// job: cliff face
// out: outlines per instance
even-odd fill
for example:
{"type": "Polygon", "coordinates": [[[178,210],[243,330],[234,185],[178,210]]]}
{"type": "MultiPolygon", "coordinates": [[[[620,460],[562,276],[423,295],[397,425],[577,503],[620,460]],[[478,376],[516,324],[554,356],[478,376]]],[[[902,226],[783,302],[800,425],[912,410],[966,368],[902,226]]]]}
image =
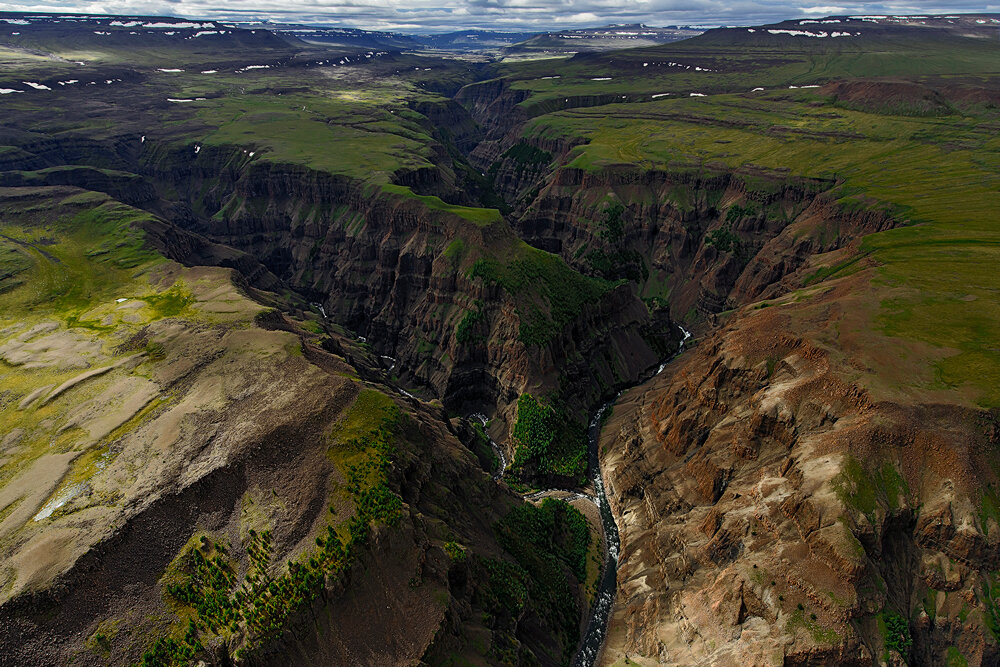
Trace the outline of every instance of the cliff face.
{"type": "Polygon", "coordinates": [[[865,272],[843,279],[807,307],[784,302],[781,309],[743,310],[653,380],[623,396],[603,433],[601,452],[609,498],[619,519],[622,543],[617,600],[604,665],[625,655],[638,664],[876,664],[889,652],[894,617],[912,632],[911,664],[945,664],[956,651],[973,664],[995,664],[1000,656],[995,632],[996,604],[992,596],[1000,536],[995,517],[979,499],[979,490],[994,482],[990,453],[997,445],[996,415],[956,404],[944,394],[909,395],[870,381],[857,381],[858,339],[844,335],[838,350],[830,348],[828,331],[852,329],[862,303],[855,297],[870,277],[865,272]]]}
{"type": "Polygon", "coordinates": [[[895,227],[901,220],[879,211],[847,211],[838,206],[829,191],[836,186],[833,182],[785,177],[781,174],[746,170],[723,172],[701,170],[666,172],[651,170],[612,169],[595,172],[564,168],[558,170],[515,224],[520,235],[533,245],[558,254],[580,271],[615,279],[627,277],[642,285],[640,294],[655,307],[668,307],[673,319],[694,322],[696,315],[707,316],[756,300],[776,297],[801,282],[801,278],[789,279],[810,257],[840,248],[863,235],[895,227]]]}
{"type": "MultiPolygon", "coordinates": [[[[152,181],[200,195],[163,212],[196,234],[237,251],[238,256],[224,259],[231,264],[255,257],[261,267],[249,266],[250,276],[269,275],[263,287],[271,288],[275,279],[320,303],[335,321],[367,340],[404,382],[423,386],[455,410],[497,412],[497,436],[503,436],[517,398],[524,391],[559,391],[580,397],[579,406],[584,408],[654,365],[670,346],[670,337],[654,331],[645,307],[627,287],[620,287],[585,305],[544,343],[526,344],[519,335],[524,313],[516,304],[518,296],[470,275],[473,265],[484,256],[506,257],[524,246],[506,222],[469,220],[448,205],[428,205],[424,199],[396,191],[382,190],[302,167],[251,161],[243,151],[204,147],[196,156],[187,150],[150,147],[144,155],[144,171],[152,181]],[[459,339],[458,327],[468,313],[482,313],[474,340],[459,339]]],[[[195,255],[185,256],[187,246],[175,245],[175,259],[197,262],[205,253],[203,243],[195,255]]]]}

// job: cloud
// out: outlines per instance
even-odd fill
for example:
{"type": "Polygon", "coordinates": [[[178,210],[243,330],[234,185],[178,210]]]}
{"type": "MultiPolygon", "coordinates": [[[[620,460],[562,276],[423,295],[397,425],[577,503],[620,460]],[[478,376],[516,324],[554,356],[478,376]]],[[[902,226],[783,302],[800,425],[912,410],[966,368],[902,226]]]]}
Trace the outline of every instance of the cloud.
{"type": "Polygon", "coordinates": [[[652,25],[748,25],[832,14],[874,14],[986,12],[997,6],[945,0],[922,0],[867,2],[844,0],[838,5],[803,6],[780,0],[405,0],[218,0],[99,0],[95,1],[53,0],[37,3],[3,2],[3,10],[10,11],[69,12],[183,16],[197,19],[267,20],[350,26],[374,29],[436,32],[464,28],[516,30],[540,30],[636,22],[652,25]]]}
{"type": "Polygon", "coordinates": [[[803,13],[808,14],[831,15],[848,13],[848,9],[843,7],[835,6],[816,6],[812,7],[801,7],[800,9],[803,13]]]}

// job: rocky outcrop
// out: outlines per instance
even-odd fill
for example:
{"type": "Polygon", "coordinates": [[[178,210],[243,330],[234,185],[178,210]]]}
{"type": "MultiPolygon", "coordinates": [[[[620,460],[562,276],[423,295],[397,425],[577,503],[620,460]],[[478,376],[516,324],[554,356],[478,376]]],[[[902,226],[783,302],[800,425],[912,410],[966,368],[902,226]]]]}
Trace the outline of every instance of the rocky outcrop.
{"type": "Polygon", "coordinates": [[[655,379],[623,396],[604,430],[601,451],[608,496],[619,522],[622,543],[618,595],[603,664],[611,664],[626,654],[636,664],[709,665],[878,664],[889,654],[885,618],[898,615],[912,637],[912,650],[902,651],[909,664],[942,664],[959,653],[971,664],[996,664],[1000,651],[991,624],[997,609],[987,589],[999,562],[995,545],[1000,536],[993,519],[969,502],[993,477],[987,462],[997,441],[993,415],[951,404],[913,403],[851,379],[853,372],[842,356],[817,343],[817,332],[839,324],[831,305],[866,282],[862,274],[845,279],[810,306],[782,302],[779,308],[741,311],[655,379]]]}

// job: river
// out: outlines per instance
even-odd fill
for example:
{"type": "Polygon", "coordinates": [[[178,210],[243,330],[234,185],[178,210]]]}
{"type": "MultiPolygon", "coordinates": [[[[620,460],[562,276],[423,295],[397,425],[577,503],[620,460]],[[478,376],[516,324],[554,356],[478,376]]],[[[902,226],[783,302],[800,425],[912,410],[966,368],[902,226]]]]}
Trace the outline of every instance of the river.
{"type": "MultiPolygon", "coordinates": [[[[620,538],[617,524],[606,496],[599,458],[600,437],[604,413],[617,401],[619,394],[615,398],[601,406],[592,417],[588,430],[588,458],[604,533],[606,553],[604,568],[585,633],[573,662],[573,667],[592,667],[599,656],[606,637],[610,613],[617,589],[617,564],[620,553],[620,538]]],[[[683,337],[677,353],[672,359],[681,354],[691,334],[681,327],[683,337]]],[[[667,362],[663,362],[659,367],[653,377],[663,371],[667,362]]]]}

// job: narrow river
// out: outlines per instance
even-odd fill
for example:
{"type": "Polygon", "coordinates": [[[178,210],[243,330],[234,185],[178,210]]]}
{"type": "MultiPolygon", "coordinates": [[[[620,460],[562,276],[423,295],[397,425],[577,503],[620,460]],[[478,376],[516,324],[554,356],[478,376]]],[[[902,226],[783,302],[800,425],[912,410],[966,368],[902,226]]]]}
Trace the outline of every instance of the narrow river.
{"type": "MultiPolygon", "coordinates": [[[[617,524],[606,496],[599,458],[599,450],[602,421],[605,412],[615,404],[621,392],[615,398],[601,406],[593,415],[588,426],[588,460],[596,497],[575,491],[552,489],[525,495],[524,500],[535,502],[555,493],[571,495],[564,500],[585,499],[595,503],[599,509],[605,541],[605,558],[604,567],[584,635],[573,661],[573,667],[592,667],[600,655],[606,637],[609,619],[617,588],[617,564],[620,551],[620,538],[617,524]]],[[[507,465],[504,449],[486,434],[498,461],[492,478],[498,482],[505,472],[507,465]]],[[[656,372],[633,385],[645,383],[663,371],[667,364],[682,353],[691,334],[680,326],[683,336],[676,354],[657,368],[656,372]]],[[[479,422],[485,427],[488,422],[487,417],[479,412],[467,416],[479,422]]],[[[413,398],[417,398],[403,389],[397,387],[402,394],[413,398]]],[[[390,357],[382,357],[392,361],[394,366],[396,361],[390,357]]]]}
{"type": "MultiPolygon", "coordinates": [[[[590,421],[588,431],[588,458],[594,486],[597,495],[596,502],[599,509],[605,538],[606,555],[602,577],[594,601],[585,633],[577,653],[572,663],[574,667],[592,667],[600,655],[607,633],[609,617],[617,589],[617,564],[620,551],[620,538],[618,528],[606,495],[600,464],[599,449],[603,415],[617,401],[617,397],[600,407],[590,421]]],[[[691,334],[681,327],[683,335],[679,348],[674,358],[682,353],[691,334]]],[[[666,362],[659,366],[653,378],[664,370],[666,362]]],[[[648,381],[648,377],[637,384],[648,381]]]]}

